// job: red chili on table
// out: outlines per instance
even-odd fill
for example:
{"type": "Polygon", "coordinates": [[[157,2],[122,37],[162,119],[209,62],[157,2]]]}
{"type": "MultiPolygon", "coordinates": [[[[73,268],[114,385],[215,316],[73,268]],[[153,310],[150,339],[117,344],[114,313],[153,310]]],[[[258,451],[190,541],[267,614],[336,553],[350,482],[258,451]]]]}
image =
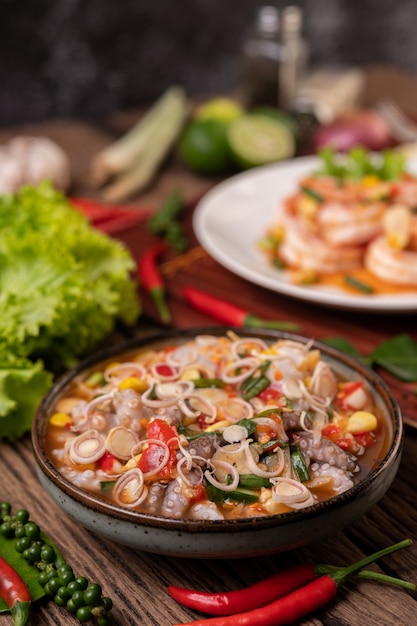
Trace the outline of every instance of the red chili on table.
{"type": "Polygon", "coordinates": [[[161,242],[147,248],[138,261],[137,274],[139,282],[143,287],[151,296],[158,310],[160,316],[163,322],[167,323],[171,320],[171,316],[165,300],[165,286],[161,275],[158,268],[158,259],[166,249],[165,243],[161,242]]]}
{"type": "Polygon", "coordinates": [[[0,596],[10,610],[13,616],[15,626],[24,626],[28,621],[31,602],[31,598],[30,593],[25,583],[16,570],[4,559],[0,556],[0,596]]]}
{"type": "MultiPolygon", "coordinates": [[[[249,588],[249,595],[252,600],[252,606],[256,606],[256,599],[251,591],[256,585],[235,593],[231,598],[235,607],[240,612],[187,622],[188,626],[279,626],[285,624],[290,624],[324,606],[336,595],[339,586],[351,575],[360,574],[364,567],[384,556],[402,548],[410,546],[412,541],[408,539],[381,550],[345,568],[341,568],[330,566],[307,566],[306,570],[294,568],[291,578],[295,589],[286,595],[282,595],[281,589],[276,589],[275,600],[251,610],[241,610],[249,588]],[[304,585],[302,575],[314,577],[320,569],[327,572],[304,585]],[[241,606],[237,601],[239,592],[242,600],[241,606]]],[[[367,578],[396,584],[408,588],[415,588],[415,585],[374,572],[366,571],[367,578]]],[[[264,599],[273,591],[270,585],[271,577],[266,580],[268,593],[265,594],[264,599]]],[[[193,608],[203,611],[202,604],[195,601],[193,608]]],[[[250,599],[246,601],[245,607],[251,604],[250,599]]],[[[281,583],[285,586],[285,577],[281,583]]],[[[284,594],[289,590],[285,587],[284,594]]],[[[262,588],[262,582],[257,586],[262,588]]],[[[210,603],[206,602],[208,608],[210,603]]]]}
{"type": "Polygon", "coordinates": [[[182,291],[183,296],[187,302],[197,310],[206,314],[223,324],[239,327],[250,327],[289,330],[294,330],[298,329],[298,325],[291,322],[285,322],[270,320],[264,320],[257,317],[248,311],[240,307],[201,290],[190,286],[185,286],[182,291]]]}

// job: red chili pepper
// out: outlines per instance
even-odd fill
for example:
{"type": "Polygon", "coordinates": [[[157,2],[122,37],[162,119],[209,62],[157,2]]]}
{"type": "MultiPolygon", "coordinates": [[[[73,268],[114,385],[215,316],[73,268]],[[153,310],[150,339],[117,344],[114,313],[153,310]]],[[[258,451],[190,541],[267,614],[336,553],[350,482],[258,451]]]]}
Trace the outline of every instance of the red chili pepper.
{"type": "Polygon", "coordinates": [[[244,589],[240,590],[212,594],[207,592],[203,592],[181,588],[172,585],[168,587],[168,593],[178,602],[184,606],[211,615],[223,616],[251,610],[268,604],[316,578],[316,571],[314,565],[303,564],[275,574],[244,589]]]}
{"type": "Polygon", "coordinates": [[[295,330],[299,328],[297,324],[290,322],[286,322],[266,320],[257,317],[248,311],[231,303],[216,297],[191,286],[185,286],[182,291],[183,295],[187,302],[196,309],[210,316],[214,319],[221,323],[233,326],[240,327],[246,326],[251,327],[275,329],[288,330],[295,330]]]}
{"type": "Polygon", "coordinates": [[[27,622],[29,618],[29,614],[31,603],[31,595],[24,581],[12,566],[4,559],[0,556],[0,596],[10,610],[13,616],[15,626],[24,626],[27,622]]]}
{"type": "MultiPolygon", "coordinates": [[[[304,586],[300,575],[300,584],[297,583],[297,570],[292,569],[295,573],[293,591],[283,596],[280,588],[276,590],[275,600],[254,609],[241,611],[237,613],[224,615],[206,619],[201,619],[186,623],[190,626],[277,626],[284,624],[290,624],[322,607],[336,595],[339,586],[351,575],[360,573],[363,568],[380,558],[397,550],[411,545],[412,541],[407,539],[375,553],[345,568],[335,568],[331,566],[306,566],[305,575],[308,583],[304,586]],[[313,580],[309,577],[315,577],[320,570],[326,572],[313,580]]],[[[409,588],[410,583],[382,575],[375,572],[366,571],[366,577],[381,581],[390,582],[409,588]]],[[[249,590],[253,590],[256,585],[235,593],[241,595],[242,602],[244,602],[249,590]]],[[[238,598],[232,596],[234,606],[239,608],[238,598]]],[[[253,594],[249,593],[254,607],[256,599],[253,594]]],[[[285,585],[285,576],[283,576],[281,584],[285,585]]],[[[215,604],[216,610],[220,610],[220,606],[215,604]]],[[[262,582],[256,586],[260,587],[262,592],[262,582]]],[[[250,604],[246,599],[246,607],[250,604]]],[[[198,597],[194,604],[198,603],[198,597]]],[[[265,580],[270,581],[271,577],[265,580]]],[[[181,626],[177,624],[173,626],[181,626]]]]}
{"type": "Polygon", "coordinates": [[[165,286],[162,278],[157,266],[158,259],[162,253],[166,250],[166,245],[162,242],[154,245],[147,249],[140,258],[138,262],[137,276],[144,289],[150,294],[157,308],[162,321],[166,323],[170,323],[171,316],[165,300],[165,286]]]}
{"type": "MultiPolygon", "coordinates": [[[[176,465],[177,458],[178,436],[176,429],[171,426],[164,420],[156,418],[148,424],[147,431],[148,438],[164,442],[169,447],[169,457],[167,463],[154,477],[159,479],[169,477],[172,473],[173,469],[176,465]]],[[[159,466],[164,455],[161,447],[154,443],[150,443],[148,447],[144,449],[142,454],[136,466],[144,472],[148,472],[153,470],[159,466]]]]}
{"type": "Polygon", "coordinates": [[[114,234],[122,230],[132,227],[139,222],[148,218],[151,213],[150,209],[146,207],[136,207],[125,205],[110,205],[86,198],[80,197],[75,197],[70,199],[71,204],[85,215],[94,227],[99,230],[108,234],[114,234]]]}

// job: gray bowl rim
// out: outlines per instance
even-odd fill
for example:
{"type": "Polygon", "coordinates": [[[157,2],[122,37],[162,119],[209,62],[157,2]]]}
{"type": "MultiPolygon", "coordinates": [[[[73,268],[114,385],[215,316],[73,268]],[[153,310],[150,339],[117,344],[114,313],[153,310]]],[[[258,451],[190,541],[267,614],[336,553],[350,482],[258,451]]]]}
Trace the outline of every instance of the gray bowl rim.
{"type": "Polygon", "coordinates": [[[101,349],[81,361],[74,367],[60,377],[42,400],[35,415],[32,428],[32,441],[34,456],[40,471],[59,489],[75,502],[100,515],[105,515],[112,519],[131,523],[142,527],[165,529],[177,532],[200,533],[225,533],[285,526],[292,523],[305,521],[346,506],[353,501],[366,496],[388,467],[401,457],[404,431],[400,407],[385,381],[374,371],[356,359],[320,341],[295,333],[285,331],[222,326],[166,330],[152,333],[142,337],[135,337],[101,349]],[[42,443],[49,408],[63,392],[67,386],[76,376],[110,358],[158,343],[164,344],[170,341],[186,340],[199,335],[223,335],[231,330],[242,337],[258,337],[268,340],[286,339],[308,344],[319,349],[324,356],[337,361],[343,366],[354,370],[369,383],[379,395],[393,420],[392,426],[393,432],[392,442],[384,457],[374,469],[357,484],[345,492],[301,510],[262,517],[244,518],[228,520],[189,520],[165,518],[119,507],[77,487],[64,478],[46,455],[42,443]]]}

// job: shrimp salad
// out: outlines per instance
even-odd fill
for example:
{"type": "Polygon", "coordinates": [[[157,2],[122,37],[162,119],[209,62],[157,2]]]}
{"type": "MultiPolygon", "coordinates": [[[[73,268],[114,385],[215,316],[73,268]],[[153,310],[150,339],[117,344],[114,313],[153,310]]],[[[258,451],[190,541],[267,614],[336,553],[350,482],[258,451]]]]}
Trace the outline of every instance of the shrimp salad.
{"type": "Polygon", "coordinates": [[[278,209],[275,222],[268,231],[261,245],[275,265],[288,271],[291,281],[300,284],[317,284],[328,285],[361,294],[390,293],[404,290],[417,292],[417,179],[405,170],[404,156],[392,150],[376,155],[359,148],[355,149],[344,155],[334,153],[333,149],[327,148],[319,152],[320,164],[318,171],[300,180],[298,189],[278,209]]]}
{"type": "Polygon", "coordinates": [[[62,476],[83,490],[101,495],[107,501],[151,515],[177,519],[216,520],[274,515],[304,508],[347,491],[371,469],[381,451],[385,425],[368,383],[363,380],[344,380],[323,357],[319,348],[292,338],[241,337],[230,331],[223,335],[200,335],[182,342],[142,349],[125,355],[116,362],[107,362],[73,378],[56,402],[49,416],[45,436],[48,454],[62,476]]]}

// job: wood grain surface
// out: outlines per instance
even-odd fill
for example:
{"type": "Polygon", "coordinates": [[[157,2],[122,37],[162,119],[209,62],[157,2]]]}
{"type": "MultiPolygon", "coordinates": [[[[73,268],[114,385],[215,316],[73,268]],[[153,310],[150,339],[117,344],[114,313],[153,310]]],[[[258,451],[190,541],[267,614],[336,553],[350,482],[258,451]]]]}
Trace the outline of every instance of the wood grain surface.
{"type": "MultiPolygon", "coordinates": [[[[213,591],[239,589],[291,564],[309,561],[339,565],[348,564],[374,551],[405,538],[417,539],[417,516],[415,477],[417,473],[417,430],[408,424],[417,424],[417,397],[414,384],[403,384],[381,370],[383,377],[390,386],[407,420],[402,460],[397,477],[385,497],[365,516],[344,530],[308,547],[283,554],[248,559],[228,560],[200,560],[172,558],[140,552],[108,541],[86,530],[76,521],[66,516],[44,491],[38,480],[29,435],[15,443],[0,442],[0,500],[10,501],[14,509],[22,507],[29,509],[32,518],[54,539],[77,574],[84,575],[101,584],[105,594],[112,597],[117,626],[167,626],[197,618],[197,613],[180,607],[167,594],[166,585],[173,584],[213,591]]],[[[192,250],[178,262],[168,258],[162,268],[167,282],[168,299],[173,318],[172,326],[180,328],[214,325],[212,320],[194,311],[182,300],[181,289],[186,284],[192,284],[246,307],[261,317],[295,321],[300,325],[300,333],[320,340],[333,335],[348,338],[361,351],[367,353],[380,341],[395,334],[407,332],[417,339],[415,315],[384,315],[340,311],[290,299],[238,278],[220,266],[201,249],[194,237],[191,224],[193,204],[215,181],[195,177],[184,171],[174,159],[167,164],[157,184],[144,196],[135,200],[136,206],[157,206],[173,189],[180,188],[190,202],[185,220],[192,250]]],[[[411,626],[416,623],[417,594],[363,580],[351,579],[325,608],[299,622],[300,626],[388,626],[392,624],[411,626]]],[[[12,135],[26,131],[55,138],[67,149],[74,167],[74,193],[98,197],[88,184],[88,166],[91,155],[115,136],[133,117],[122,114],[106,125],[90,125],[71,122],[57,122],[3,131],[0,135],[0,143],[12,135]]],[[[374,568],[388,574],[417,582],[417,545],[384,558],[374,568]]],[[[71,626],[78,623],[69,613],[50,602],[38,602],[34,607],[31,623],[36,626],[71,626]]],[[[117,234],[137,256],[153,241],[142,222],[132,229],[117,234]]],[[[141,292],[144,313],[133,333],[143,335],[161,328],[152,302],[141,292]]],[[[372,93],[374,98],[385,96],[383,74],[372,74],[372,93]]],[[[406,83],[400,75],[403,100],[405,90],[416,92],[416,82],[406,83]]],[[[0,625],[13,623],[9,615],[0,615],[0,625]]],[[[126,335],[120,331],[111,341],[121,341],[126,335]]]]}

